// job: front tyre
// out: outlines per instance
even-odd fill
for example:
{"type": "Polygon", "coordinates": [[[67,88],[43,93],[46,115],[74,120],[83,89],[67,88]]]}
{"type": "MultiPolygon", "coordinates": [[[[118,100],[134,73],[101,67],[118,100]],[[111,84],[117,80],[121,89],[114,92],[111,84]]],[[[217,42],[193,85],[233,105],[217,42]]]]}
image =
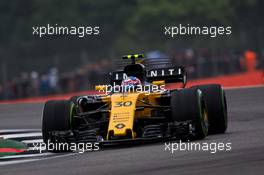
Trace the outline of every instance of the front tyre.
{"type": "Polygon", "coordinates": [[[193,124],[194,128],[194,139],[202,139],[206,137],[208,133],[208,121],[206,104],[203,98],[202,92],[198,89],[181,89],[183,90],[173,91],[171,94],[171,114],[172,120],[178,122],[191,120],[193,124]]]}
{"type": "Polygon", "coordinates": [[[210,84],[208,85],[203,85],[193,87],[199,89],[203,92],[207,106],[208,110],[208,115],[209,115],[208,119],[209,123],[209,134],[216,134],[225,133],[226,130],[228,125],[227,112],[227,105],[225,93],[220,84],[210,84]]]}
{"type": "MultiPolygon", "coordinates": [[[[46,145],[49,143],[56,144],[57,142],[56,137],[55,139],[52,133],[60,131],[67,131],[71,130],[71,125],[73,114],[73,103],[67,100],[60,100],[58,101],[50,101],[46,102],[44,108],[43,112],[42,125],[42,132],[43,140],[46,145]]],[[[59,150],[53,149],[55,150],[49,150],[47,151],[55,152],[59,152],[68,151],[66,150],[59,150]]]]}

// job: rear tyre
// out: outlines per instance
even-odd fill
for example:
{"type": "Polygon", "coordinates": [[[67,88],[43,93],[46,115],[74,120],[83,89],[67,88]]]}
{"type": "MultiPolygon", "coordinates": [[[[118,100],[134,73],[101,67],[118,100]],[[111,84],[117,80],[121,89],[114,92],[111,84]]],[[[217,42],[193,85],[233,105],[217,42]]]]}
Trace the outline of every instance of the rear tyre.
{"type": "Polygon", "coordinates": [[[209,131],[209,134],[216,134],[225,133],[226,130],[228,125],[227,112],[227,106],[225,93],[220,84],[210,84],[208,85],[194,86],[199,89],[203,92],[208,110],[209,131]]]}
{"type": "MultiPolygon", "coordinates": [[[[48,141],[50,142],[48,143],[56,144],[58,141],[51,133],[55,131],[66,131],[71,129],[71,123],[73,111],[73,104],[69,101],[65,100],[62,100],[58,101],[50,101],[46,102],[44,108],[43,112],[42,125],[42,132],[43,140],[47,147],[48,141]]],[[[49,150],[47,151],[56,152],[61,152],[68,151],[67,149],[65,150],[58,149],[54,148],[53,150],[49,150]]]]}
{"type": "Polygon", "coordinates": [[[179,122],[184,121],[191,120],[193,124],[195,129],[194,134],[194,139],[202,139],[206,137],[208,133],[208,126],[207,111],[206,104],[203,98],[202,92],[198,89],[183,89],[181,90],[172,92],[171,95],[171,116],[173,121],[179,122]]]}

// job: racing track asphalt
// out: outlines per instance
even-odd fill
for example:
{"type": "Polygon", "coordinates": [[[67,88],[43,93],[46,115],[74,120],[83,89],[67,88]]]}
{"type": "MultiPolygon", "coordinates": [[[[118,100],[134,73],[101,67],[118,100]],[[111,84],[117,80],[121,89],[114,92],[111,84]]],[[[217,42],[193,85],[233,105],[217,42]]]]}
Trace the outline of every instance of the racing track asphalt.
{"type": "MultiPolygon", "coordinates": [[[[218,152],[214,154],[208,152],[178,151],[173,154],[164,150],[164,143],[146,145],[123,148],[108,149],[103,151],[93,152],[89,152],[82,154],[77,154],[65,157],[60,157],[19,164],[0,166],[0,174],[7,175],[14,174],[31,175],[61,174],[65,175],[78,174],[116,174],[124,174],[128,175],[133,174],[149,174],[153,175],[158,174],[215,174],[213,175],[236,174],[242,175],[251,174],[264,174],[264,88],[253,88],[249,89],[227,90],[227,94],[229,119],[229,127],[226,134],[208,136],[207,139],[199,142],[231,142],[232,150],[227,152],[218,152]]],[[[15,105],[0,105],[0,129],[13,128],[24,128],[29,129],[41,127],[40,123],[40,119],[42,104],[19,104],[15,105]]]]}

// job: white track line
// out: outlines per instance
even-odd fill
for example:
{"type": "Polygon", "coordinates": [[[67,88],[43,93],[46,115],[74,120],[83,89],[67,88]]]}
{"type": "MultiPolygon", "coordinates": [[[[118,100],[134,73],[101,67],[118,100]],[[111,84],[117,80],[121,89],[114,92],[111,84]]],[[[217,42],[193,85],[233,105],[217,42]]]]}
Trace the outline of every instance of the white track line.
{"type": "Polygon", "coordinates": [[[33,137],[37,137],[42,136],[42,133],[40,132],[36,132],[38,133],[30,133],[16,134],[12,134],[0,135],[2,137],[5,139],[16,138],[20,138],[33,137]]]}
{"type": "Polygon", "coordinates": [[[22,163],[27,162],[31,162],[36,161],[41,159],[27,159],[25,160],[18,160],[10,161],[0,162],[0,166],[8,165],[22,163]]]}
{"type": "Polygon", "coordinates": [[[1,128],[0,133],[7,133],[5,132],[9,133],[22,132],[39,132],[42,130],[38,129],[2,129],[1,128]]]}
{"type": "Polygon", "coordinates": [[[1,160],[12,159],[22,158],[37,157],[50,155],[54,155],[56,153],[52,153],[48,152],[47,153],[33,154],[17,155],[5,156],[0,158],[0,162],[1,160]]]}
{"type": "Polygon", "coordinates": [[[43,139],[37,139],[33,140],[22,140],[21,142],[28,144],[31,143],[42,143],[43,141],[43,139]]]}
{"type": "Polygon", "coordinates": [[[55,155],[55,156],[47,157],[45,157],[37,159],[29,159],[19,160],[9,161],[1,162],[0,160],[0,167],[1,165],[3,166],[5,165],[16,164],[29,162],[36,161],[51,159],[59,158],[64,157],[75,155],[79,154],[78,153],[74,153],[59,155],[56,156],[56,154],[57,153],[50,153],[54,155],[55,155]]]}

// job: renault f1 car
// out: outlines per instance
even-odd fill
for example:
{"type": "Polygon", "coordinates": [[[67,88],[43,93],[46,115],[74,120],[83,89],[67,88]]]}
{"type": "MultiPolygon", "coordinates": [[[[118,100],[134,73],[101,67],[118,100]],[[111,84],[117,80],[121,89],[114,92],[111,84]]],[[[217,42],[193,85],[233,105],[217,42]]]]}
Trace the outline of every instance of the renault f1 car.
{"type": "Polygon", "coordinates": [[[131,63],[125,66],[123,70],[110,73],[111,81],[111,85],[120,85],[123,80],[129,76],[134,76],[141,80],[143,86],[158,86],[155,91],[152,89],[146,92],[131,91],[127,92],[121,91],[116,92],[112,91],[106,94],[78,96],[75,96],[68,100],[47,101],[44,106],[42,122],[42,132],[44,143],[71,142],[79,143],[82,142],[98,142],[103,144],[140,141],[175,139],[203,139],[209,134],[213,134],[224,133],[227,128],[227,107],[225,93],[220,84],[201,85],[188,88],[185,88],[187,80],[186,72],[184,68],[175,66],[163,68],[156,68],[147,70],[142,63],[143,55],[129,55],[122,58],[127,59],[131,59],[131,63]],[[182,83],[182,88],[166,90],[159,88],[165,86],[166,83],[182,83]]]}

